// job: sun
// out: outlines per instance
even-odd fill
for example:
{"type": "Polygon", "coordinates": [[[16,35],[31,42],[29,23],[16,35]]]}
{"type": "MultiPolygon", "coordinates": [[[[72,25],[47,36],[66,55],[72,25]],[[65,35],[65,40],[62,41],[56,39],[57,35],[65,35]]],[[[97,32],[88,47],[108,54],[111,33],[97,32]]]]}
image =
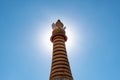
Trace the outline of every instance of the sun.
{"type": "MultiPolygon", "coordinates": [[[[44,25],[42,26],[46,26],[39,29],[37,34],[38,36],[37,37],[37,41],[39,49],[42,50],[43,53],[47,53],[46,55],[50,55],[48,53],[51,53],[52,54],[53,45],[51,41],[50,42],[50,38],[52,35],[52,23],[48,25],[44,25]]],[[[65,30],[67,38],[68,38],[66,42],[65,41],[67,51],[70,52],[74,50],[76,43],[76,33],[74,32],[76,32],[73,26],[72,28],[72,25],[67,25],[71,23],[67,23],[63,21],[62,21],[64,25],[65,27],[66,25],[66,29],[65,30]]]]}

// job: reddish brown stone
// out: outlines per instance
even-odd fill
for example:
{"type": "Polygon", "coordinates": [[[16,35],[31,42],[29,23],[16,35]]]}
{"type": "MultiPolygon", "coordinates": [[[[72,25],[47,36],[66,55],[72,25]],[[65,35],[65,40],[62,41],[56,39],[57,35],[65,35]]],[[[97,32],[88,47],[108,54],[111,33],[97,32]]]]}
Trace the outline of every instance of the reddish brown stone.
{"type": "Polygon", "coordinates": [[[68,59],[65,45],[65,41],[67,41],[67,36],[66,38],[65,30],[64,26],[60,20],[58,20],[55,25],[53,22],[52,28],[53,26],[53,30],[51,38],[51,42],[53,42],[53,52],[52,61],[51,68],[50,79],[48,80],[73,80],[73,79],[69,63],[68,59]]]}

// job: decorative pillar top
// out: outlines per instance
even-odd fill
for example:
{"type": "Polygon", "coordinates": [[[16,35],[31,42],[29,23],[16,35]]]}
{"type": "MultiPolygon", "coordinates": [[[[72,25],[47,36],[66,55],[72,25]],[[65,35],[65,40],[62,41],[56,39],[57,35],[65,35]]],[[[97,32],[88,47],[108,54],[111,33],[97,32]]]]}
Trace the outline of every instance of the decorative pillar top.
{"type": "Polygon", "coordinates": [[[52,24],[52,28],[53,30],[56,29],[60,28],[65,30],[66,26],[65,28],[63,24],[58,18],[58,21],[57,22],[52,24]]]}
{"type": "Polygon", "coordinates": [[[65,42],[67,39],[67,37],[65,33],[66,26],[65,28],[63,24],[59,19],[57,22],[52,24],[52,29],[53,29],[51,38],[51,42],[53,42],[54,38],[54,37],[59,36],[65,37],[64,38],[65,42]]]}
{"type": "Polygon", "coordinates": [[[56,22],[56,26],[61,27],[63,27],[64,26],[62,22],[59,20],[56,22]]]}

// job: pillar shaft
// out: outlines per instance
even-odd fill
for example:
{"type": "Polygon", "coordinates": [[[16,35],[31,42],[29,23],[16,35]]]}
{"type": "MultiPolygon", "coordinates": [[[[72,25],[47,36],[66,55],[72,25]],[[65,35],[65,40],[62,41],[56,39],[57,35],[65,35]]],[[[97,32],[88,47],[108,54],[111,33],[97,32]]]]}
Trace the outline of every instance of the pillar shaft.
{"type": "Polygon", "coordinates": [[[53,33],[51,37],[51,41],[53,42],[53,47],[52,60],[51,71],[50,76],[50,80],[73,80],[73,79],[69,63],[68,59],[65,45],[65,41],[67,40],[64,29],[60,26],[60,22],[59,25],[57,23],[55,24],[59,26],[55,26],[58,28],[54,29],[53,28],[53,33]]]}

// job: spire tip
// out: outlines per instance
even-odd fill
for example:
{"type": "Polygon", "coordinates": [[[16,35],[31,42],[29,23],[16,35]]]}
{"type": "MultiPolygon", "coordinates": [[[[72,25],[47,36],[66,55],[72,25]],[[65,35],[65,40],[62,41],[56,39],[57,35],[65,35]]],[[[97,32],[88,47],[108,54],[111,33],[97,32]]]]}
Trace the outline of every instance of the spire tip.
{"type": "Polygon", "coordinates": [[[61,27],[63,27],[64,26],[62,22],[61,22],[59,18],[57,22],[56,21],[56,26],[61,27]]]}

